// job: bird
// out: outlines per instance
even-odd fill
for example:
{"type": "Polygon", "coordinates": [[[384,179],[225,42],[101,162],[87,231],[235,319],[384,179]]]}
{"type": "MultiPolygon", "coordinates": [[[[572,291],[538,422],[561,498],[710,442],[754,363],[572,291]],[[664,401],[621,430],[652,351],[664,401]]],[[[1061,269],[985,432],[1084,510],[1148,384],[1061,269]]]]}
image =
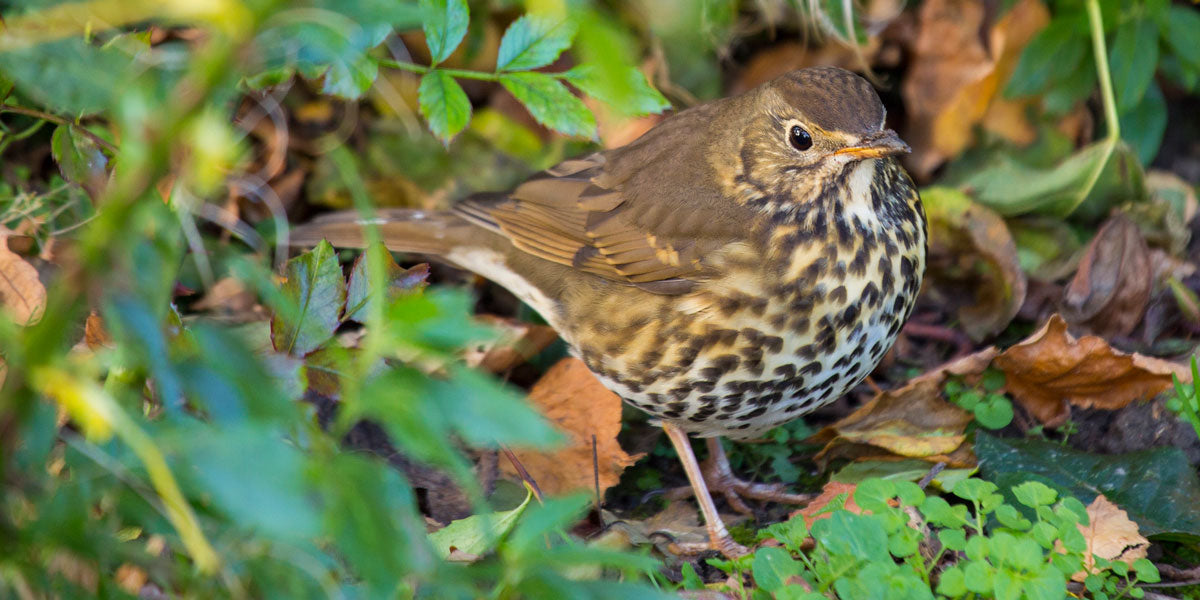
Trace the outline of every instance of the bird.
{"type": "Polygon", "coordinates": [[[567,160],[536,174],[507,192],[471,195],[443,211],[396,209],[378,211],[369,222],[353,210],[323,215],[291,232],[292,245],[313,245],[324,239],[338,247],[362,247],[367,224],[376,226],[390,251],[424,254],[482,276],[507,289],[542,316],[599,380],[626,402],[656,419],[677,451],[705,521],[708,548],[734,557],[748,552],[729,535],[710,493],[718,490],[737,508],[741,497],[799,499],[776,485],[748,483],[733,476],[719,438],[750,439],[839,398],[874,370],[912,312],[923,277],[927,247],[927,221],[916,186],[897,159],[910,149],[885,123],[886,111],[877,93],[864,78],[841,68],[821,67],[794,70],[740,94],[677,111],[627,145],[567,160]],[[707,439],[710,459],[704,468],[696,460],[688,435],[707,439]]]}

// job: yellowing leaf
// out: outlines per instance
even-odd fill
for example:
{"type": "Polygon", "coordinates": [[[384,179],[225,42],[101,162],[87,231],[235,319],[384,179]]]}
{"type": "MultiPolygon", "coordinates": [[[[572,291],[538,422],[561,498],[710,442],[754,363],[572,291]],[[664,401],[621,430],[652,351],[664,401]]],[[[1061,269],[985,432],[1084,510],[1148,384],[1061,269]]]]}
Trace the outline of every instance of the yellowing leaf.
{"type": "Polygon", "coordinates": [[[509,532],[526,509],[533,495],[531,488],[522,503],[512,510],[497,512],[486,516],[476,515],[454,521],[445,527],[428,535],[436,552],[444,558],[461,562],[472,562],[490,549],[490,545],[509,532]]]}

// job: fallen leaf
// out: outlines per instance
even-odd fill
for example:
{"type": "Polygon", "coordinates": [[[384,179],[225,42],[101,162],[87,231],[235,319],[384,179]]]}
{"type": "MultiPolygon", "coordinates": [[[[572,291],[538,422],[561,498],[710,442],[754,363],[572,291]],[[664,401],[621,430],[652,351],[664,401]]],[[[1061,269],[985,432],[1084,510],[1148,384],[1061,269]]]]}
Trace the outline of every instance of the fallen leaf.
{"type": "Polygon", "coordinates": [[[1089,519],[1088,525],[1076,524],[1088,544],[1084,556],[1084,570],[1071,575],[1072,581],[1083,582],[1088,573],[1097,573],[1102,571],[1095,566],[1095,556],[1111,561],[1121,561],[1131,566],[1135,560],[1146,557],[1150,541],[1140,534],[1136,523],[1130,520],[1127,513],[1100,493],[1086,509],[1089,519]]]}
{"type": "Polygon", "coordinates": [[[506,535],[515,525],[528,506],[533,493],[531,488],[524,501],[512,510],[496,512],[486,516],[476,515],[453,521],[445,527],[428,535],[429,540],[434,549],[442,558],[464,562],[473,562],[490,549],[490,544],[506,535]]]}
{"type": "Polygon", "coordinates": [[[501,373],[521,364],[538,354],[558,338],[557,332],[549,326],[532,324],[491,315],[477,315],[476,319],[483,322],[498,335],[485,342],[470,345],[464,353],[465,362],[472,367],[480,367],[492,373],[501,373]]]}
{"type": "Polygon", "coordinates": [[[229,314],[243,314],[251,312],[256,304],[256,297],[237,277],[224,277],[215,282],[202,298],[192,305],[195,310],[212,311],[217,311],[229,314]]]}
{"type": "Polygon", "coordinates": [[[816,520],[828,518],[832,515],[830,504],[840,496],[845,495],[844,503],[839,507],[856,514],[862,514],[862,510],[854,500],[854,492],[858,484],[829,481],[823,487],[821,493],[803,508],[791,513],[788,518],[793,518],[798,515],[803,518],[806,526],[811,527],[816,520]]]}
{"type": "Polygon", "coordinates": [[[970,413],[942,399],[940,380],[933,377],[914,381],[900,389],[882,393],[854,412],[810,437],[806,442],[826,445],[813,459],[823,464],[836,457],[863,460],[887,455],[916,458],[935,462],[944,461],[955,467],[971,466],[974,458],[960,451],[966,438],[965,429],[973,417],[970,413]]]}
{"type": "Polygon", "coordinates": [[[1003,330],[1017,313],[1025,299],[1027,281],[1019,260],[1015,243],[1003,218],[994,211],[973,201],[959,190],[943,187],[933,187],[923,191],[922,195],[929,222],[929,278],[935,286],[947,288],[946,296],[968,298],[969,302],[957,306],[957,312],[961,326],[972,339],[978,341],[1003,330]]]}
{"type": "Polygon", "coordinates": [[[94,311],[91,311],[85,322],[84,342],[88,348],[94,350],[104,347],[114,347],[113,340],[104,325],[102,317],[94,311]]]}
{"type": "MultiPolygon", "coordinates": [[[[1049,20],[1049,12],[1040,0],[1021,0],[990,27],[989,4],[968,0],[925,0],[917,11],[916,34],[911,46],[911,66],[901,89],[908,115],[908,126],[905,137],[913,149],[908,165],[917,177],[925,178],[947,159],[958,155],[973,141],[973,129],[987,116],[1000,88],[1014,70],[1022,49],[1049,20]]],[[[998,108],[989,121],[993,129],[1015,141],[1027,140],[1032,129],[1023,119],[1018,106],[998,108]]]]}
{"type": "MultiPolygon", "coordinates": [[[[551,368],[531,389],[529,399],[541,413],[568,436],[569,442],[565,447],[548,452],[514,449],[514,453],[546,494],[553,495],[582,490],[593,491],[598,476],[600,494],[618,482],[620,474],[638,459],[622,451],[616,438],[621,428],[622,401],[596,378],[578,358],[564,358],[551,368]]],[[[504,468],[508,474],[515,474],[513,467],[505,463],[504,468]]]]}
{"type": "Polygon", "coordinates": [[[1094,336],[1086,336],[1077,339],[1067,332],[1067,325],[1060,315],[1053,315],[1045,326],[1022,342],[1009,348],[993,361],[993,365],[1006,373],[1006,389],[1025,409],[1047,426],[1061,425],[1069,415],[1069,404],[1085,408],[1120,409],[1133,401],[1151,398],[1172,386],[1172,373],[1187,381],[1191,380],[1190,371],[1181,364],[1136,354],[1126,354],[1111,348],[1104,339],[1094,336]]]}
{"type": "Polygon", "coordinates": [[[114,576],[114,580],[121,589],[132,596],[137,596],[148,581],[148,574],[141,568],[130,563],[123,563],[117,570],[114,576]]]}
{"type": "Polygon", "coordinates": [[[37,270],[20,256],[12,252],[7,245],[9,230],[0,228],[0,310],[6,311],[9,317],[18,325],[30,325],[41,319],[46,303],[46,291],[38,276],[37,270]]]}
{"type": "Polygon", "coordinates": [[[1130,219],[1118,213],[1105,222],[1089,245],[1071,282],[1064,291],[1062,302],[1062,316],[1071,325],[1103,337],[1125,336],[1132,332],[1140,323],[1145,312],[1153,284],[1149,249],[1138,228],[1130,219]]]}

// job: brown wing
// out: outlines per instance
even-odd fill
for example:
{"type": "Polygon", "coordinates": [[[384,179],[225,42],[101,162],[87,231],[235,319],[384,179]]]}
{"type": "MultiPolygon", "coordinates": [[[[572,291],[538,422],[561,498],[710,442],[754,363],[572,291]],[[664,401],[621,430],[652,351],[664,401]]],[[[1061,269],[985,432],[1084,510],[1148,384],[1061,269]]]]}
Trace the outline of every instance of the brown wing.
{"type": "Polygon", "coordinates": [[[506,196],[474,197],[459,203],[455,210],[466,219],[506,235],[517,248],[535,256],[605,278],[668,294],[684,293],[706,275],[705,257],[747,234],[739,219],[729,220],[733,200],[722,199],[704,156],[685,146],[678,154],[665,151],[671,149],[673,134],[705,114],[694,109],[671,118],[635,143],[622,149],[564,162],[531,178],[506,196]]]}

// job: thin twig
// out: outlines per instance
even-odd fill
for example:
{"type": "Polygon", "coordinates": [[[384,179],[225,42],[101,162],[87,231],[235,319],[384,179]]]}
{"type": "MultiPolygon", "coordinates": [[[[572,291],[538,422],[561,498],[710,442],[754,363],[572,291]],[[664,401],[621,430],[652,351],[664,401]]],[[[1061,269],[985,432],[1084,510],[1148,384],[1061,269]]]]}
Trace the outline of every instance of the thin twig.
{"type": "Polygon", "coordinates": [[[62,117],[41,111],[10,105],[0,105],[0,113],[14,113],[37,118],[54,123],[74,128],[110,154],[116,154],[118,148],[89,130],[62,117]]]}

